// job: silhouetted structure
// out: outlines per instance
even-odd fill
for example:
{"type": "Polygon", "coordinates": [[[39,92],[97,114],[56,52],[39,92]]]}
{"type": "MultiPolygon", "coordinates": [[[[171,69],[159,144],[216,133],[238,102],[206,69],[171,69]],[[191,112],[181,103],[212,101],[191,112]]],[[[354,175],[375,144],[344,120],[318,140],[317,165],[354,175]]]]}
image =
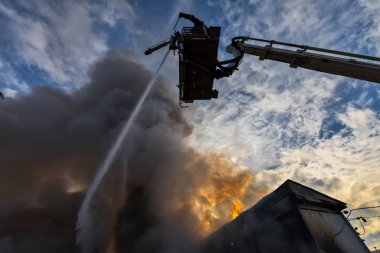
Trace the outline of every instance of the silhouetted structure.
{"type": "Polygon", "coordinates": [[[262,199],[254,206],[241,214],[234,220],[227,224],[203,241],[200,252],[209,253],[217,252],[222,253],[240,253],[244,252],[259,253],[369,253],[369,250],[344,216],[340,212],[346,208],[346,204],[291,180],[288,180],[273,192],[262,199]]]}
{"type": "Polygon", "coordinates": [[[227,48],[227,52],[232,54],[233,58],[228,60],[218,61],[218,48],[220,36],[220,27],[207,27],[203,21],[190,14],[180,12],[174,29],[175,33],[167,40],[159,43],[147,49],[144,54],[148,55],[168,45],[170,50],[177,51],[179,56],[179,95],[180,103],[191,103],[195,100],[204,100],[218,97],[218,91],[213,88],[213,80],[230,76],[237,70],[245,54],[258,56],[260,61],[267,59],[288,64],[292,68],[301,68],[378,83],[380,83],[380,58],[372,56],[315,47],[246,36],[238,36],[231,39],[231,43],[227,48]],[[184,27],[181,33],[175,30],[180,18],[187,19],[193,23],[194,27],[184,27]],[[265,46],[253,44],[248,44],[247,41],[254,41],[257,43],[268,43],[265,46]],[[272,45],[279,45],[282,47],[275,47],[272,45]]]}

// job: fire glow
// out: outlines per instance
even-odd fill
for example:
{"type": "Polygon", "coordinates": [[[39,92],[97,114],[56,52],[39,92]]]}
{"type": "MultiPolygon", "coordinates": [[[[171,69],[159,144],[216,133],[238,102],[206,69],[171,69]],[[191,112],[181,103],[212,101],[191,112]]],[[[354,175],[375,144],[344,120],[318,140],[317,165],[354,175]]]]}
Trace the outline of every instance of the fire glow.
{"type": "Polygon", "coordinates": [[[226,222],[236,218],[244,210],[256,202],[258,196],[263,196],[263,190],[259,190],[254,187],[255,178],[251,172],[245,168],[237,168],[230,162],[228,158],[214,154],[207,157],[208,174],[199,185],[191,201],[193,210],[199,222],[203,237],[213,232],[226,222]]]}

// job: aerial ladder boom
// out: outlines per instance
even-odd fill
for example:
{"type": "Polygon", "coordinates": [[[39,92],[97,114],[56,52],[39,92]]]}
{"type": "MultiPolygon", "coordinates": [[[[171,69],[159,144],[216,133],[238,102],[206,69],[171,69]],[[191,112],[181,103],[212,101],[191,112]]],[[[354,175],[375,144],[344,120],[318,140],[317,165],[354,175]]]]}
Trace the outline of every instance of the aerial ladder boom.
{"type": "MultiPolygon", "coordinates": [[[[253,45],[242,41],[249,38],[243,38],[238,46],[246,54],[258,56],[260,60],[268,59],[289,64],[290,67],[295,68],[299,67],[311,70],[343,76],[378,83],[380,83],[380,58],[370,56],[320,48],[281,42],[252,38],[248,39],[270,43],[265,46],[253,45]],[[283,48],[274,47],[276,44],[299,49],[295,50],[291,50],[283,48]],[[358,59],[369,60],[373,62],[366,62],[358,59]],[[343,56],[351,57],[350,59],[343,56]]],[[[231,51],[231,47],[235,47],[231,44],[227,49],[227,51],[231,51]]]]}
{"type": "Polygon", "coordinates": [[[213,88],[213,80],[230,76],[237,70],[242,61],[245,54],[258,56],[260,61],[267,59],[289,64],[293,68],[302,68],[347,77],[368,81],[376,83],[380,83],[380,58],[376,57],[334,50],[263,39],[240,36],[232,38],[231,43],[226,50],[233,55],[232,59],[222,61],[218,61],[218,50],[220,33],[221,27],[207,27],[204,22],[189,14],[180,13],[179,18],[187,19],[193,23],[193,27],[183,27],[181,32],[175,30],[175,32],[168,40],[158,44],[146,50],[145,54],[150,54],[163,47],[169,45],[169,49],[173,50],[178,52],[179,60],[179,97],[180,103],[191,103],[195,100],[206,100],[218,97],[218,91],[213,88]],[[249,44],[248,41],[255,41],[260,43],[249,44]],[[267,43],[263,46],[255,44],[267,43]]]}

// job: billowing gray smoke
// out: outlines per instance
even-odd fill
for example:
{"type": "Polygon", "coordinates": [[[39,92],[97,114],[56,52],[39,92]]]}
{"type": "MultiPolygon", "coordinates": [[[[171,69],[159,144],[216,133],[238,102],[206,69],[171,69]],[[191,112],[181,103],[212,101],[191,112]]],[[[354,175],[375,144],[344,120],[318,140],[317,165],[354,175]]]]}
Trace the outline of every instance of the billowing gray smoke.
{"type": "MultiPolygon", "coordinates": [[[[152,75],[128,50],[117,50],[110,53],[94,65],[90,74],[90,82],[84,87],[70,94],[49,87],[35,87],[30,94],[0,101],[0,253],[16,252],[41,253],[50,252],[80,252],[75,242],[76,233],[75,226],[79,207],[86,189],[94,176],[96,169],[125,122],[152,75]]],[[[206,157],[185,146],[183,140],[192,130],[177,103],[177,95],[164,78],[160,77],[144,105],[126,140],[121,152],[99,187],[91,207],[92,226],[87,233],[87,247],[92,252],[145,252],[190,252],[194,243],[201,236],[228,221],[232,215],[248,204],[253,204],[260,194],[252,184],[254,177],[246,171],[236,172],[219,156],[206,157]],[[123,178],[127,178],[126,186],[122,185],[123,178]]]]}
{"type": "MultiPolygon", "coordinates": [[[[86,187],[93,176],[96,168],[124,122],[128,117],[139,96],[153,74],[133,59],[133,55],[125,50],[112,51],[103,59],[95,64],[90,74],[91,80],[88,85],[72,94],[68,94],[56,89],[45,87],[35,87],[30,94],[13,99],[7,99],[0,102],[0,185],[0,252],[74,252],[78,250],[75,246],[75,229],[76,213],[83,195],[81,192],[71,193],[70,187],[81,186],[86,187]]],[[[108,202],[102,201],[99,210],[111,209],[116,195],[121,195],[121,190],[117,188],[119,175],[117,170],[130,168],[131,184],[136,185],[149,183],[150,178],[157,177],[157,181],[164,180],[165,173],[159,171],[164,168],[176,166],[181,163],[181,138],[191,132],[191,128],[183,118],[177,104],[176,95],[170,88],[167,81],[159,78],[127,140],[125,152],[121,156],[105,181],[100,195],[108,195],[108,202]]],[[[103,221],[109,221],[106,211],[99,211],[94,219],[99,219],[99,234],[90,236],[101,237],[106,234],[105,228],[115,230],[103,221]]],[[[94,245],[107,245],[103,238],[98,238],[94,245]]],[[[150,186],[147,191],[155,190],[150,186]]]]}

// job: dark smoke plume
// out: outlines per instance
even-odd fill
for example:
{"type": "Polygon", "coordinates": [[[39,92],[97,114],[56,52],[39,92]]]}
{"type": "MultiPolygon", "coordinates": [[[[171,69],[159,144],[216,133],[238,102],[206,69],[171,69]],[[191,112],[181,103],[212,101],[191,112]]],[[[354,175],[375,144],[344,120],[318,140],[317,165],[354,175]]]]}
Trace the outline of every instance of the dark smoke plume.
{"type": "MultiPolygon", "coordinates": [[[[133,108],[152,75],[129,50],[115,50],[95,64],[90,73],[90,82],[82,88],[70,94],[48,87],[34,87],[31,93],[11,99],[0,101],[0,252],[40,252],[80,252],[75,243],[75,230],[76,216],[86,188],[92,179],[97,167],[133,108]]],[[[240,180],[252,182],[245,185],[243,204],[252,204],[260,195],[253,186],[253,177],[245,171],[235,172],[223,163],[216,166],[210,165],[208,158],[185,146],[182,140],[191,133],[192,127],[186,120],[177,104],[177,94],[172,89],[168,81],[160,77],[144,105],[136,123],[127,137],[123,150],[102,183],[92,207],[93,230],[88,235],[88,242],[95,252],[191,252],[194,244],[202,236],[202,222],[212,216],[211,210],[205,210],[205,216],[201,220],[194,206],[214,204],[209,195],[199,194],[199,188],[206,185],[214,185],[213,191],[228,184],[239,184],[240,180]],[[121,181],[125,174],[127,179],[126,188],[121,181]]],[[[218,208],[228,214],[228,209],[232,204],[230,194],[219,200],[218,208]]],[[[218,227],[229,218],[223,216],[219,220],[218,227]]]]}

